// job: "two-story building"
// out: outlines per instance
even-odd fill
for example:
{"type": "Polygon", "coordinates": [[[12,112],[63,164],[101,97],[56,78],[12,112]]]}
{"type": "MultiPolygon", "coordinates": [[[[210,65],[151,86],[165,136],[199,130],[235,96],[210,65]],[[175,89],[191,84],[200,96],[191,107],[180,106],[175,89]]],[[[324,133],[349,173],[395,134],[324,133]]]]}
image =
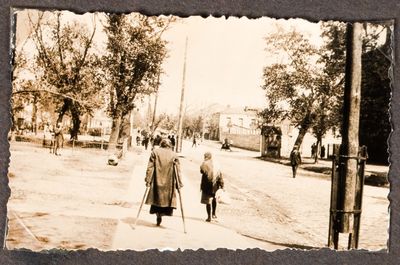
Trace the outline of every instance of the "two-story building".
{"type": "Polygon", "coordinates": [[[241,108],[228,106],[222,111],[215,113],[211,116],[211,125],[209,128],[210,139],[222,141],[227,138],[234,146],[255,151],[260,151],[261,135],[261,131],[258,127],[257,109],[253,109],[248,107],[241,108]]]}

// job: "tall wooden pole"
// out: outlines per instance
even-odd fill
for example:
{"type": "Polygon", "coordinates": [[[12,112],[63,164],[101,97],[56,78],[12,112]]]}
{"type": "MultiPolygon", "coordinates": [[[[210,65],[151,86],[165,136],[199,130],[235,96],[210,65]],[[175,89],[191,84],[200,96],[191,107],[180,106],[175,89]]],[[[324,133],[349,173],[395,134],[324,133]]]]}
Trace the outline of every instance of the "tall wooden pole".
{"type": "Polygon", "coordinates": [[[176,152],[178,152],[178,153],[182,151],[182,143],[183,133],[182,135],[183,127],[182,129],[183,123],[183,119],[184,115],[183,111],[184,103],[185,83],[186,69],[186,58],[187,54],[188,38],[186,37],[185,47],[184,58],[183,70],[182,85],[179,114],[178,119],[178,130],[177,139],[176,152]]]}
{"type": "Polygon", "coordinates": [[[344,165],[343,196],[343,212],[340,229],[342,233],[348,233],[353,230],[354,216],[353,214],[355,201],[355,189],[357,177],[357,160],[354,158],[358,156],[359,144],[359,128],[360,112],[361,90],[361,69],[362,39],[361,40],[362,30],[362,23],[347,24],[347,40],[346,63],[345,89],[344,94],[343,131],[341,150],[341,155],[348,158],[343,160],[344,165]]]}
{"type": "Polygon", "coordinates": [[[160,73],[161,69],[158,73],[157,82],[157,86],[156,90],[154,106],[152,119],[151,128],[152,126],[151,130],[154,131],[155,129],[155,124],[156,114],[157,104],[159,92],[159,87],[160,73]]]}
{"type": "Polygon", "coordinates": [[[148,127],[147,127],[150,131],[151,135],[153,133],[152,130],[151,121],[152,117],[150,116],[152,116],[151,101],[151,96],[149,93],[148,98],[148,103],[147,103],[148,105],[146,117],[146,122],[148,127]]]}

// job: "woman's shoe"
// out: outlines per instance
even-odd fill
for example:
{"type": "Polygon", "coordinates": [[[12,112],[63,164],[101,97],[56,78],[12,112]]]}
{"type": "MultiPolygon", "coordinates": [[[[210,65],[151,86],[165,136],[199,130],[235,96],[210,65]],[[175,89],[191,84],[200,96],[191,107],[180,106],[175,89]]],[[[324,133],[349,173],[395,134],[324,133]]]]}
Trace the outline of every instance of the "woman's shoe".
{"type": "Polygon", "coordinates": [[[204,221],[209,222],[211,222],[211,218],[209,217],[204,221]]]}
{"type": "Polygon", "coordinates": [[[212,216],[213,219],[217,219],[217,217],[215,214],[213,215],[212,216]]]}

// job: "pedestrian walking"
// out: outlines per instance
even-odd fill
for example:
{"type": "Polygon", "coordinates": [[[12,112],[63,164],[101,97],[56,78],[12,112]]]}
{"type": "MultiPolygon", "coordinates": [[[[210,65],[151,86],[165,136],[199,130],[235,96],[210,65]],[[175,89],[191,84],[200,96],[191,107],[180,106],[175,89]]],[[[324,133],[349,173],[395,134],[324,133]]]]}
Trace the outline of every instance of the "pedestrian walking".
{"type": "Polygon", "coordinates": [[[296,176],[297,169],[298,167],[301,163],[301,158],[299,150],[297,145],[295,145],[290,155],[290,161],[292,168],[293,178],[297,177],[296,176]]]}
{"type": "Polygon", "coordinates": [[[216,213],[217,204],[217,200],[215,195],[219,188],[224,189],[224,183],[223,179],[222,174],[219,168],[212,158],[212,154],[209,152],[204,153],[204,160],[200,168],[200,172],[202,176],[200,188],[202,193],[201,196],[201,203],[206,205],[207,217],[206,222],[211,222],[211,217],[215,219],[217,218],[216,213]]]}
{"type": "Polygon", "coordinates": [[[163,139],[160,143],[160,148],[154,148],[150,156],[147,168],[145,181],[148,188],[149,186],[149,192],[146,199],[146,204],[151,205],[150,210],[150,214],[156,214],[157,218],[155,219],[158,227],[162,221],[162,216],[173,216],[173,210],[176,209],[176,194],[175,190],[176,188],[180,189],[183,185],[181,179],[181,175],[179,161],[177,155],[170,148],[169,142],[167,139],[163,139]]]}
{"type": "Polygon", "coordinates": [[[176,141],[174,135],[172,135],[170,139],[171,143],[171,148],[174,152],[175,148],[175,145],[176,141]]]}
{"type": "Polygon", "coordinates": [[[155,138],[154,137],[153,146],[159,146],[161,142],[162,138],[161,136],[157,134],[155,138]]]}
{"type": "Polygon", "coordinates": [[[315,158],[316,153],[316,149],[317,147],[315,143],[313,143],[311,147],[311,157],[314,158],[315,158]]]}
{"type": "Polygon", "coordinates": [[[143,140],[142,141],[143,146],[144,144],[145,150],[147,150],[150,139],[149,139],[148,135],[145,135],[143,140]]]}
{"type": "Polygon", "coordinates": [[[196,134],[193,134],[193,136],[192,147],[196,147],[197,145],[197,141],[196,134]]]}
{"type": "Polygon", "coordinates": [[[54,154],[58,156],[62,154],[60,154],[60,150],[63,146],[64,139],[63,134],[63,129],[60,123],[57,123],[57,125],[55,129],[54,130],[54,154]]]}
{"type": "Polygon", "coordinates": [[[321,151],[320,155],[321,159],[325,158],[325,147],[323,144],[321,147],[321,151]]]}

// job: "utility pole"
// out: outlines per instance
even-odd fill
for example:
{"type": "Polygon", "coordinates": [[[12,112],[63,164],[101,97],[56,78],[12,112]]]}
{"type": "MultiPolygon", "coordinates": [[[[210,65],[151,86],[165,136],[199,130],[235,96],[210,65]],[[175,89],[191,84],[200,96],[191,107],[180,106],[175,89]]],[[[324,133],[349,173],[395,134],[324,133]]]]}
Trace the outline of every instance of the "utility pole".
{"type": "Polygon", "coordinates": [[[146,127],[150,130],[150,134],[152,134],[151,122],[152,116],[151,118],[152,114],[151,116],[152,111],[151,106],[151,96],[149,93],[148,97],[148,101],[147,105],[148,105],[147,109],[146,120],[147,125],[146,127]]]}
{"type": "Polygon", "coordinates": [[[346,35],[346,58],[345,81],[342,132],[342,142],[340,147],[338,159],[333,159],[332,172],[331,201],[329,233],[328,246],[334,245],[335,249],[338,249],[339,233],[343,233],[348,234],[348,249],[357,248],[360,228],[360,223],[362,203],[362,196],[364,181],[364,172],[366,157],[366,147],[359,148],[359,129],[360,113],[361,91],[361,82],[362,70],[361,66],[362,58],[362,23],[348,23],[346,35]]]}
{"type": "Polygon", "coordinates": [[[160,71],[162,70],[159,70],[157,80],[157,86],[156,90],[154,106],[152,120],[151,127],[151,131],[154,131],[155,129],[155,123],[156,115],[157,103],[159,92],[159,87],[160,75],[160,71]]]}
{"type": "Polygon", "coordinates": [[[186,66],[187,47],[188,45],[188,38],[186,37],[185,47],[184,58],[183,70],[182,85],[181,95],[179,112],[178,121],[178,132],[177,137],[176,152],[180,153],[182,150],[182,143],[183,133],[182,135],[183,127],[182,129],[183,123],[183,118],[184,114],[183,112],[184,100],[185,86],[186,66]]]}
{"type": "MultiPolygon", "coordinates": [[[[362,23],[355,23],[347,25],[347,37],[348,41],[346,55],[346,73],[344,99],[344,104],[343,135],[341,149],[341,154],[350,157],[357,157],[359,149],[359,127],[360,113],[361,91],[361,64],[362,42],[361,38],[362,32],[362,23]]],[[[347,233],[353,229],[353,214],[348,214],[354,210],[355,196],[355,188],[357,176],[357,159],[347,159],[345,166],[345,180],[343,209],[344,213],[342,217],[341,230],[343,233],[347,233]]]]}

